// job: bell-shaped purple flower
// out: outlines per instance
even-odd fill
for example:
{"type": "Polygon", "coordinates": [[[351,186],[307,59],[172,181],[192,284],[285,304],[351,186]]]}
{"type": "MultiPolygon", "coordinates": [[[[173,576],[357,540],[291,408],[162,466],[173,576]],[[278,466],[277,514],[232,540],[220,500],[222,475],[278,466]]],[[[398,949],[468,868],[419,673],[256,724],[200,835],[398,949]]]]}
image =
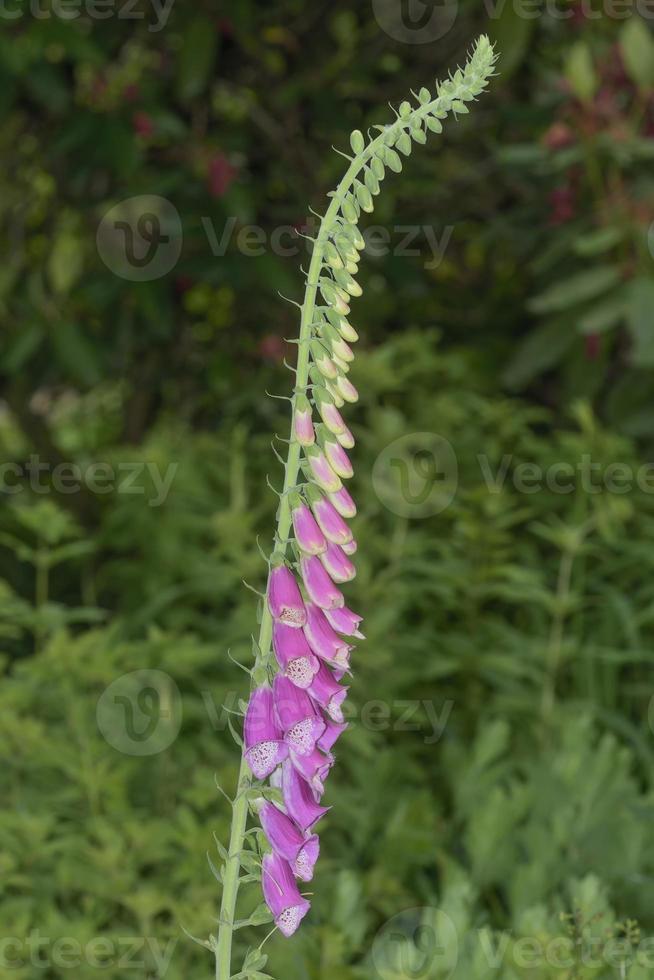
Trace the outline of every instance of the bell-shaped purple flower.
{"type": "Polygon", "coordinates": [[[342,708],[342,704],[348,694],[348,688],[341,686],[335,679],[332,672],[322,663],[308,691],[311,696],[326,712],[330,719],[340,724],[344,720],[342,708]]]}
{"type": "Polygon", "coordinates": [[[303,898],[298,889],[290,864],[277,853],[273,852],[265,855],[262,864],[262,887],[265,901],[281,933],[287,938],[294,934],[310,907],[310,902],[303,898]]]}
{"type": "Polygon", "coordinates": [[[325,754],[316,749],[311,754],[301,756],[294,752],[290,752],[290,761],[309,786],[314,798],[318,803],[324,792],[324,783],[334,762],[334,757],[330,754],[325,754]]]}
{"type": "Polygon", "coordinates": [[[338,409],[329,396],[325,394],[321,396],[317,396],[317,402],[318,410],[323,422],[328,430],[336,435],[346,430],[346,425],[338,409]]]}
{"type": "Polygon", "coordinates": [[[298,687],[304,689],[308,688],[319,667],[318,660],[311,650],[302,630],[298,630],[279,622],[274,622],[272,640],[274,652],[278,663],[284,675],[298,687]]]}
{"type": "Polygon", "coordinates": [[[355,444],[355,440],[353,435],[349,428],[346,427],[342,432],[336,434],[336,437],[341,446],[345,449],[349,449],[353,448],[355,444]]]}
{"type": "Polygon", "coordinates": [[[348,726],[348,722],[339,723],[328,718],[326,721],[326,727],[325,731],[318,741],[317,746],[326,753],[330,753],[332,748],[348,726]]]}
{"type": "Polygon", "coordinates": [[[313,876],[313,870],[319,854],[319,840],[317,835],[304,835],[292,820],[276,806],[269,802],[265,802],[258,813],[264,831],[268,840],[273,848],[279,855],[290,863],[296,877],[308,882],[313,876]]]}
{"type": "Polygon", "coordinates": [[[337,608],[343,606],[345,602],[343,594],[338,589],[321,563],[319,556],[302,557],[300,564],[303,581],[309,597],[314,603],[322,608],[337,608]]]}
{"type": "Polygon", "coordinates": [[[326,550],[327,544],[325,537],[317,523],[308,505],[303,502],[299,494],[293,494],[291,501],[291,511],[293,527],[296,539],[302,552],[311,555],[317,555],[326,550]]]}
{"type": "Polygon", "coordinates": [[[346,479],[352,477],[353,473],[353,467],[345,451],[336,438],[324,438],[322,447],[329,464],[334,472],[340,477],[346,479]]]}
{"type": "Polygon", "coordinates": [[[345,518],[352,518],[357,514],[357,509],[354,501],[346,488],[343,485],[339,490],[332,492],[328,492],[328,498],[341,516],[345,518]]]}
{"type": "Polygon", "coordinates": [[[339,609],[325,610],[325,616],[334,630],[345,635],[359,639],[365,638],[358,628],[363,618],[345,606],[339,609]]]}
{"type": "Polygon", "coordinates": [[[353,537],[352,532],[345,520],[338,512],[332,503],[318,491],[314,488],[310,488],[309,501],[317,522],[326,539],[342,546],[351,541],[353,537]]]}
{"type": "Polygon", "coordinates": [[[291,570],[280,559],[273,559],[269,578],[267,594],[269,609],[274,620],[282,622],[293,628],[300,628],[306,621],[306,613],[298,584],[291,570]]]}
{"type": "Polygon", "coordinates": [[[321,806],[316,800],[310,786],[297,770],[289,757],[282,765],[282,773],[281,786],[285,809],[288,815],[305,833],[327,813],[330,808],[321,806]]]}
{"type": "Polygon", "coordinates": [[[274,679],[273,686],[275,713],[287,745],[296,753],[301,756],[310,754],[314,750],[316,742],[325,729],[325,722],[315,709],[313,702],[305,690],[299,688],[283,675],[277,674],[274,679]]]}
{"type": "Polygon", "coordinates": [[[341,545],[341,547],[344,553],[349,556],[355,554],[358,548],[358,544],[353,537],[352,540],[341,545]]]}
{"type": "Polygon", "coordinates": [[[295,438],[298,443],[303,446],[311,446],[315,441],[315,433],[312,420],[312,412],[310,403],[308,399],[305,395],[299,394],[296,399],[293,425],[295,438]]]}
{"type": "Polygon", "coordinates": [[[337,391],[346,402],[355,403],[358,399],[358,391],[351,381],[343,375],[339,375],[335,382],[335,387],[337,391]]]}
{"type": "Polygon", "coordinates": [[[346,671],[349,667],[349,656],[351,647],[330,625],[322,609],[310,602],[307,606],[307,622],[304,633],[311,649],[319,658],[334,664],[346,671]]]}
{"type": "Polygon", "coordinates": [[[333,581],[339,583],[347,582],[353,579],[356,574],[356,568],[340,546],[330,542],[327,548],[319,557],[319,559],[333,581]]]}
{"type": "Polygon", "coordinates": [[[269,686],[265,685],[254,690],[251,695],[244,721],[243,733],[245,758],[252,772],[257,779],[263,779],[270,775],[274,770],[288,755],[288,745],[284,740],[282,731],[277,721],[274,709],[273,692],[269,686]]]}
{"type": "Polygon", "coordinates": [[[342,488],[342,482],[340,478],[331,467],[323,451],[315,446],[307,447],[305,452],[309,468],[314,480],[321,488],[330,493],[335,492],[342,488]]]}

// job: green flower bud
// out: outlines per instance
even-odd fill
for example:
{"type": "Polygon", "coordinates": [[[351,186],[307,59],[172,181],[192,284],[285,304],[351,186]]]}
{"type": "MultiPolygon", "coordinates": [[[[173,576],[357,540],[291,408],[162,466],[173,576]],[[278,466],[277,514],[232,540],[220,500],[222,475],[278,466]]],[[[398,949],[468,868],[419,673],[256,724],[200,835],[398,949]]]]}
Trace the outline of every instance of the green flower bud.
{"type": "Polygon", "coordinates": [[[397,152],[391,149],[387,149],[385,155],[385,162],[389,169],[396,173],[400,173],[402,169],[402,162],[397,152]]]}
{"type": "Polygon", "coordinates": [[[370,164],[372,171],[379,180],[383,179],[385,175],[385,169],[384,164],[382,160],[379,156],[374,156],[371,160],[370,164]]]}
{"type": "Polygon", "coordinates": [[[406,156],[410,155],[412,148],[411,138],[407,132],[403,131],[399,137],[396,144],[397,149],[406,156]]]}
{"type": "Polygon", "coordinates": [[[363,134],[358,130],[354,130],[350,136],[350,141],[353,152],[358,155],[364,150],[365,142],[363,134]]]}
{"type": "Polygon", "coordinates": [[[359,213],[357,204],[353,195],[348,193],[348,194],[341,204],[341,211],[344,218],[351,224],[356,224],[359,218],[359,213]]]}
{"type": "Polygon", "coordinates": [[[380,186],[379,181],[372,169],[367,169],[364,178],[366,187],[372,195],[377,195],[380,191],[380,186]]]}
{"type": "Polygon", "coordinates": [[[363,211],[370,213],[374,210],[374,206],[371,194],[367,187],[359,183],[356,188],[356,195],[359,203],[363,211]]]}

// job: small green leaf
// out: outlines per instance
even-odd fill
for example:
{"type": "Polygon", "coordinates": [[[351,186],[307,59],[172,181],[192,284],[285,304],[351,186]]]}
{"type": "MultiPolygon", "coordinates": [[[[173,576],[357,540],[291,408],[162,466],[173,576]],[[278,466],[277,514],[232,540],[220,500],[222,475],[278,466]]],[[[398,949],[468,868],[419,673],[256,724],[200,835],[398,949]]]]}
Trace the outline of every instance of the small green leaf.
{"type": "Polygon", "coordinates": [[[590,102],[596,92],[598,81],[589,47],[584,41],[577,41],[571,48],[568,55],[565,68],[565,75],[575,95],[583,102],[590,102]]]}
{"type": "Polygon", "coordinates": [[[214,66],[217,43],[217,34],[214,20],[204,16],[198,16],[191,20],[185,32],[177,66],[177,88],[180,98],[184,101],[189,101],[201,94],[206,88],[214,66]]]}
{"type": "Polygon", "coordinates": [[[653,322],[654,300],[654,278],[641,277],[632,281],[630,289],[630,297],[627,315],[627,322],[632,340],[631,361],[634,366],[650,368],[654,366],[654,335],[653,322]]]}
{"type": "Polygon", "coordinates": [[[596,297],[607,291],[621,279],[621,272],[619,268],[611,265],[601,265],[556,282],[541,294],[533,298],[528,304],[528,308],[534,313],[543,314],[559,312],[596,297]]]}
{"type": "Polygon", "coordinates": [[[636,16],[631,16],[622,27],[620,38],[620,49],[627,72],[634,83],[641,89],[647,89],[654,85],[654,41],[649,30],[642,19],[636,16]]]}
{"type": "Polygon", "coordinates": [[[504,372],[501,380],[511,389],[520,389],[535,377],[554,366],[568,350],[576,337],[568,318],[548,321],[531,331],[504,372]]]}

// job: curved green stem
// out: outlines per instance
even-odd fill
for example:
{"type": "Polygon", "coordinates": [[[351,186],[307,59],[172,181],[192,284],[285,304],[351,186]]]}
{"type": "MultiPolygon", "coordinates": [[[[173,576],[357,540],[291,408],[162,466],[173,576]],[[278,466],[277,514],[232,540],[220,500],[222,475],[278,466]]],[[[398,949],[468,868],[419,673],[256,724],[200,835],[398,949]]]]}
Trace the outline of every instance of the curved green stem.
{"type": "MultiPolygon", "coordinates": [[[[385,145],[394,146],[401,132],[406,132],[410,118],[421,125],[431,113],[439,112],[443,114],[453,108],[457,111],[468,111],[460,100],[468,100],[482,90],[484,81],[492,72],[495,57],[487,38],[481,38],[477,45],[477,65],[474,56],[466,70],[450,82],[446,94],[440,91],[435,99],[423,102],[380,131],[379,135],[355,155],[332,197],[315,242],[308,274],[301,316],[294,394],[292,399],[291,432],[282,494],[278,511],[275,539],[276,552],[285,553],[291,527],[291,512],[289,493],[297,484],[301,460],[301,448],[294,438],[293,420],[298,395],[305,392],[309,382],[310,342],[313,337],[314,317],[318,282],[323,265],[326,244],[342,218],[338,213],[362,169],[385,145]]],[[[241,760],[236,798],[234,803],[228,852],[223,869],[223,888],[218,939],[214,943],[216,963],[216,980],[230,980],[233,936],[240,875],[240,857],[243,847],[248,815],[248,791],[252,779],[244,755],[241,760]]],[[[258,650],[253,672],[254,677],[269,664],[272,633],[272,619],[268,606],[264,603],[258,642],[258,650]]]]}

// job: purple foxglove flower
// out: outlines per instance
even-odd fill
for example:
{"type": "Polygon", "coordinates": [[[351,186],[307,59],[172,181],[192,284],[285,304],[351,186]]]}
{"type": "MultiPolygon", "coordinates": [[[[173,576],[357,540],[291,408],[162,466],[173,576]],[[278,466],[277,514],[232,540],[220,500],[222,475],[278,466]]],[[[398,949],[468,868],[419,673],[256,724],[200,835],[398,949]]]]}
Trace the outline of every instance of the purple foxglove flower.
{"type": "Polygon", "coordinates": [[[299,756],[307,755],[313,752],[316,741],[325,730],[325,722],[317,712],[311,698],[306,691],[299,688],[283,675],[277,674],[274,679],[273,688],[275,713],[286,742],[299,756]]]}
{"type": "Polygon", "coordinates": [[[310,902],[303,898],[298,889],[290,864],[274,852],[265,855],[262,864],[262,887],[265,901],[281,933],[288,938],[296,931],[304,917],[310,909],[310,902]]]}
{"type": "Polygon", "coordinates": [[[346,555],[350,556],[356,553],[358,546],[356,540],[353,538],[352,540],[341,545],[342,549],[346,555]]]}
{"type": "Polygon", "coordinates": [[[324,807],[318,804],[310,787],[306,781],[299,773],[289,758],[282,764],[282,792],[285,808],[288,815],[305,833],[329,811],[330,807],[324,807]]]}
{"type": "Polygon", "coordinates": [[[330,625],[322,609],[310,602],[307,608],[308,620],[304,632],[311,648],[318,657],[343,669],[349,669],[349,655],[352,648],[335,631],[330,625]]]}
{"type": "Polygon", "coordinates": [[[345,451],[338,441],[325,438],[323,445],[324,453],[331,467],[338,476],[344,478],[350,478],[353,474],[353,467],[345,451]]]}
{"type": "Polygon", "coordinates": [[[332,492],[328,492],[328,498],[340,515],[346,518],[352,518],[357,514],[356,504],[345,487],[341,487],[338,491],[332,492]]]}
{"type": "Polygon", "coordinates": [[[294,420],[294,433],[296,441],[303,446],[307,446],[312,445],[315,441],[315,434],[313,426],[311,405],[308,399],[305,395],[300,394],[296,398],[294,420]]]}
{"type": "Polygon", "coordinates": [[[350,343],[355,343],[358,341],[359,337],[358,333],[344,317],[340,317],[340,319],[337,328],[344,339],[350,343]]]}
{"type": "Polygon", "coordinates": [[[273,648],[278,663],[284,675],[298,687],[303,689],[307,689],[318,670],[319,664],[318,660],[312,652],[302,630],[298,630],[276,621],[273,625],[273,648]]]}
{"type": "Polygon", "coordinates": [[[354,385],[343,375],[339,375],[335,382],[336,389],[345,402],[354,403],[358,400],[358,392],[354,385]]]}
{"type": "Polygon", "coordinates": [[[345,606],[341,608],[330,610],[325,610],[325,616],[332,628],[338,632],[359,639],[365,639],[364,635],[360,633],[358,628],[363,618],[345,606]]]}
{"type": "Polygon", "coordinates": [[[301,756],[294,752],[290,752],[290,759],[292,764],[297,770],[300,775],[308,784],[316,802],[319,802],[324,792],[324,783],[334,762],[334,757],[330,754],[325,754],[316,749],[311,754],[301,756]]]}
{"type": "Polygon", "coordinates": [[[302,833],[294,822],[276,806],[269,802],[265,802],[258,813],[264,831],[268,840],[275,851],[283,858],[289,862],[296,876],[304,881],[309,881],[313,876],[313,870],[319,854],[319,840],[317,835],[308,836],[302,833]]]}
{"type": "Polygon", "coordinates": [[[355,443],[355,438],[347,426],[343,431],[335,434],[341,446],[346,449],[350,449],[354,447],[355,443]]]}
{"type": "Polygon", "coordinates": [[[325,552],[320,555],[319,558],[332,580],[338,583],[343,583],[352,580],[356,574],[356,570],[353,564],[340,546],[330,542],[325,552]]]}
{"type": "Polygon", "coordinates": [[[338,739],[348,726],[347,722],[339,723],[327,718],[325,731],[318,741],[317,745],[324,752],[329,753],[338,739]]]}
{"type": "Polygon", "coordinates": [[[323,422],[328,430],[334,434],[338,434],[345,431],[347,427],[338,409],[328,396],[325,395],[317,397],[318,410],[323,422]]]}
{"type": "Polygon", "coordinates": [[[292,865],[292,868],[296,877],[305,882],[311,881],[313,877],[314,868],[320,853],[320,845],[318,835],[312,835],[307,837],[306,842],[292,865]]]}
{"type": "Polygon", "coordinates": [[[315,481],[321,488],[330,493],[335,492],[342,488],[342,483],[340,478],[334,471],[330,465],[325,455],[321,450],[315,447],[308,447],[305,451],[309,467],[312,475],[315,481]]]}
{"type": "Polygon", "coordinates": [[[334,339],[331,344],[332,353],[346,363],[354,361],[354,353],[348,343],[342,338],[342,337],[338,339],[334,339]]]}
{"type": "Polygon", "coordinates": [[[318,524],[325,537],[330,541],[342,546],[352,540],[352,531],[331,502],[320,494],[315,488],[309,488],[309,501],[318,524]]]}
{"type": "Polygon", "coordinates": [[[270,775],[274,770],[288,755],[288,748],[275,716],[272,689],[265,685],[256,689],[252,693],[245,717],[243,732],[245,758],[252,772],[257,779],[263,779],[270,775]]]}
{"type": "Polygon", "coordinates": [[[282,622],[294,628],[300,628],[306,621],[306,613],[298,584],[292,572],[283,562],[278,562],[274,558],[270,573],[267,593],[269,609],[274,620],[282,622]]]}
{"type": "Polygon", "coordinates": [[[334,383],[328,380],[325,380],[325,387],[329,395],[337,408],[340,409],[345,404],[345,400],[342,398],[340,393],[334,383]]]}
{"type": "Polygon", "coordinates": [[[344,596],[335,585],[321,563],[319,557],[311,556],[301,558],[300,565],[304,584],[308,594],[313,603],[322,608],[339,608],[345,604],[344,596]]]}
{"type": "Polygon", "coordinates": [[[348,694],[348,688],[341,686],[335,679],[332,673],[325,665],[321,664],[319,670],[315,676],[309,690],[311,696],[326,712],[330,719],[341,724],[344,719],[342,708],[342,704],[348,694]]]}
{"type": "Polygon", "coordinates": [[[317,555],[326,549],[327,543],[323,534],[308,506],[303,502],[298,494],[293,494],[291,501],[293,527],[296,539],[301,550],[306,554],[317,555]]]}

